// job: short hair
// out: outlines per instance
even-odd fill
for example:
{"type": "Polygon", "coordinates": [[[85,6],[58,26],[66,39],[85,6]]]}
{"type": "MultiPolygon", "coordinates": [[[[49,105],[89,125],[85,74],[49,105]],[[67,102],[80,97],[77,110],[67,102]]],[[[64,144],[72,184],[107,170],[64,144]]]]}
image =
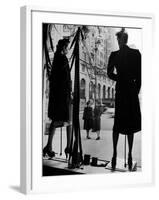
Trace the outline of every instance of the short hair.
{"type": "Polygon", "coordinates": [[[68,40],[70,39],[65,38],[64,39],[60,39],[58,42],[57,47],[56,45],[57,51],[62,51],[64,47],[67,47],[70,41],[68,40]]]}
{"type": "Polygon", "coordinates": [[[91,101],[89,99],[87,102],[87,107],[89,105],[91,101]]]}
{"type": "Polygon", "coordinates": [[[128,35],[125,31],[125,28],[122,28],[121,31],[117,32],[116,35],[119,40],[122,39],[123,39],[124,43],[127,43],[128,39],[128,35]]]}

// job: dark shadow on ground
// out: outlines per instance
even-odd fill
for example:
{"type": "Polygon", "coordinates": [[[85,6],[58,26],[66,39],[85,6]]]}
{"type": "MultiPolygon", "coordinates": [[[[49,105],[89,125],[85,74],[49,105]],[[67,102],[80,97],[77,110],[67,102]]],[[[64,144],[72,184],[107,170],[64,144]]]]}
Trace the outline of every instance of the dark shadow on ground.
{"type": "Polygon", "coordinates": [[[82,174],[82,173],[71,171],[63,169],[56,168],[47,166],[43,166],[43,176],[52,176],[67,175],[77,175],[82,174]]]}

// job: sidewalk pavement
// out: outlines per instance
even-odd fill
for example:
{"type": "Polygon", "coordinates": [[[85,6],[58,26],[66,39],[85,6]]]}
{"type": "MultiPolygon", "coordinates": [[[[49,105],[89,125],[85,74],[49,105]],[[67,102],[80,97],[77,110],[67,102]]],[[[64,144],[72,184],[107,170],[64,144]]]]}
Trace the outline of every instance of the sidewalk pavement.
{"type": "MultiPolygon", "coordinates": [[[[113,151],[112,140],[112,131],[108,130],[101,130],[100,138],[102,138],[100,140],[96,140],[96,136],[97,137],[95,132],[90,132],[90,135],[91,139],[86,139],[86,134],[85,130],[81,130],[81,135],[82,145],[83,155],[88,154],[92,156],[90,157],[97,157],[100,159],[111,161],[113,151]]],[[[141,133],[136,133],[134,138],[133,155],[133,159],[137,162],[137,166],[141,168],[141,133]]],[[[53,140],[53,149],[57,154],[59,157],[61,149],[60,147],[61,141],[61,133],[60,128],[57,128],[53,140]]],[[[124,146],[125,138],[124,134],[119,136],[118,147],[118,158],[123,159],[124,159],[124,146]]],[[[66,146],[66,127],[62,128],[62,156],[64,156],[64,150],[66,146]]],[[[43,146],[45,146],[47,141],[47,135],[43,135],[43,146]]],[[[128,153],[128,145],[127,147],[127,151],[126,156],[128,153]]]]}

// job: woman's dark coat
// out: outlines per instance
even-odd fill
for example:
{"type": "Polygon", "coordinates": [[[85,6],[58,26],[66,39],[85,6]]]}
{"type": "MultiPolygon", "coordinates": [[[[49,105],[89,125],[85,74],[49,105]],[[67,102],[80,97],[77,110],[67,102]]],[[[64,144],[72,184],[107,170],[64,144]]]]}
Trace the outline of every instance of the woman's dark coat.
{"type": "Polygon", "coordinates": [[[71,90],[71,82],[69,66],[68,60],[66,56],[58,52],[56,52],[54,57],[51,74],[50,79],[50,91],[49,98],[48,113],[48,117],[54,121],[61,121],[66,122],[64,121],[69,121],[70,118],[69,113],[71,90]]]}
{"type": "Polygon", "coordinates": [[[94,110],[93,121],[93,132],[100,131],[101,127],[101,117],[102,111],[101,106],[95,106],[94,110]]]}
{"type": "Polygon", "coordinates": [[[88,107],[85,107],[83,115],[84,124],[84,128],[85,130],[89,130],[92,129],[92,125],[93,121],[92,122],[93,118],[93,111],[91,107],[87,106],[88,107]]]}
{"type": "Polygon", "coordinates": [[[137,132],[141,130],[141,115],[139,102],[138,95],[140,90],[141,84],[141,55],[139,51],[134,49],[132,49],[125,45],[125,46],[118,51],[112,52],[109,59],[107,73],[109,78],[115,81],[116,81],[116,85],[115,106],[115,115],[113,131],[123,134],[127,134],[125,135],[131,134],[137,132]],[[116,69],[116,73],[114,73],[114,68],[116,69]]]}

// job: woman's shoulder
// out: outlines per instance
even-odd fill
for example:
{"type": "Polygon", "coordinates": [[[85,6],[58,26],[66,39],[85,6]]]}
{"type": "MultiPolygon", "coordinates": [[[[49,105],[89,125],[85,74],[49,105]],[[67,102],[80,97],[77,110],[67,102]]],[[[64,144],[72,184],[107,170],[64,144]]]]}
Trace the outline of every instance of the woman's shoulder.
{"type": "Polygon", "coordinates": [[[69,63],[67,57],[64,55],[59,53],[55,53],[53,60],[53,65],[52,63],[53,67],[57,68],[56,67],[59,69],[57,70],[62,70],[66,68],[67,69],[69,65],[69,63]]]}
{"type": "Polygon", "coordinates": [[[113,51],[112,50],[111,55],[115,55],[118,54],[119,50],[115,51],[113,51]]]}
{"type": "Polygon", "coordinates": [[[110,59],[113,60],[111,59],[117,58],[115,57],[119,54],[119,50],[117,51],[112,51],[110,55],[110,59]]]}
{"type": "Polygon", "coordinates": [[[61,61],[68,61],[67,57],[65,56],[67,55],[62,54],[59,52],[55,52],[54,57],[54,59],[61,61]]]}
{"type": "Polygon", "coordinates": [[[84,110],[88,110],[88,111],[92,110],[92,107],[88,106],[87,105],[84,109],[84,110]]]}

